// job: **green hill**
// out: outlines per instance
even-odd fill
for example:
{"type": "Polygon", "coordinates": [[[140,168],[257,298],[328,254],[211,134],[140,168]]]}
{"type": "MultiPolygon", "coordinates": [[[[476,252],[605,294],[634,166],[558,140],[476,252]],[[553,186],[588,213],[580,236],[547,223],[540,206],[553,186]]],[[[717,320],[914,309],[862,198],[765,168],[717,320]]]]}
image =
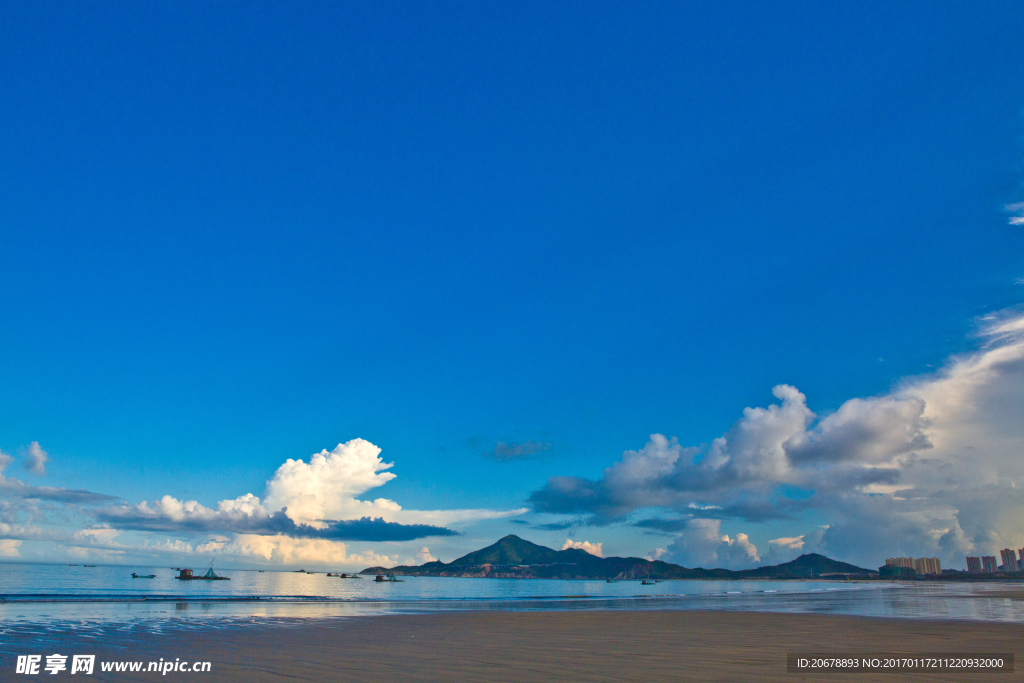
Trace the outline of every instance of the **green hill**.
{"type": "Polygon", "coordinates": [[[761,567],[736,573],[752,578],[797,578],[830,574],[869,574],[878,573],[851,564],[831,559],[820,554],[812,553],[803,555],[792,561],[778,565],[761,567]]]}
{"type": "Polygon", "coordinates": [[[508,535],[490,546],[470,553],[451,562],[448,566],[477,566],[486,564],[497,565],[537,565],[563,563],[587,563],[600,559],[581,550],[573,549],[557,551],[525,540],[515,535],[508,535]]]}
{"type": "Polygon", "coordinates": [[[872,575],[876,572],[815,554],[805,554],[795,560],[779,565],[739,571],[722,569],[686,568],[675,564],[638,558],[600,558],[578,549],[554,550],[525,540],[515,535],[508,535],[492,545],[465,555],[449,563],[436,561],[417,566],[373,567],[362,570],[363,574],[393,573],[410,576],[518,578],[608,579],[786,579],[810,578],[830,574],[872,575]]]}

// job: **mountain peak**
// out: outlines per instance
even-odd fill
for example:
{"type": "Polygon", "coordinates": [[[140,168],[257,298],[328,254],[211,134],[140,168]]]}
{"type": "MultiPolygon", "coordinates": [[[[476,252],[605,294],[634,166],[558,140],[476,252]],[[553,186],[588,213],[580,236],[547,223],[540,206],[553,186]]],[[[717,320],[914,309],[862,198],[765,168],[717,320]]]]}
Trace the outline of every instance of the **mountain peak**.
{"type": "MultiPolygon", "coordinates": [[[[808,553],[784,564],[739,571],[720,569],[691,569],[665,562],[652,562],[645,559],[616,557],[602,558],[594,556],[581,549],[556,550],[533,543],[510,533],[491,545],[463,556],[447,564],[438,561],[427,563],[418,567],[396,567],[392,570],[405,575],[436,576],[484,576],[510,578],[613,578],[626,579],[649,578],[680,579],[802,578],[831,574],[872,574],[872,571],[831,559],[816,553],[808,553]]],[[[361,573],[384,573],[383,568],[374,567],[366,569],[361,573]]]]}
{"type": "Polygon", "coordinates": [[[557,562],[557,551],[538,545],[510,533],[492,545],[454,560],[451,564],[460,566],[489,564],[506,565],[535,564],[543,564],[557,562]]]}

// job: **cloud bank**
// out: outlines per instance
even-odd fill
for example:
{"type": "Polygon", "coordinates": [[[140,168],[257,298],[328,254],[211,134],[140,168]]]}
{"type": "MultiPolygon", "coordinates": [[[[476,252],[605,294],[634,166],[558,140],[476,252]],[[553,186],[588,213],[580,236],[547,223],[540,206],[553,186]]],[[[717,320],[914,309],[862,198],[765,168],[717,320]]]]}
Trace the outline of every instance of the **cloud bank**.
{"type": "Polygon", "coordinates": [[[407,541],[430,536],[452,536],[458,533],[446,528],[421,524],[401,524],[368,517],[351,520],[321,520],[315,525],[297,523],[287,515],[287,509],[271,513],[259,503],[259,499],[249,494],[232,501],[221,501],[216,510],[204,507],[196,501],[181,501],[166,495],[151,506],[145,501],[134,506],[126,505],[98,509],[95,514],[99,521],[126,530],[177,532],[225,532],[260,535],[284,535],[294,538],[359,541],[407,541]]]}
{"type": "Polygon", "coordinates": [[[575,542],[567,538],[560,550],[575,549],[583,550],[588,553],[599,557],[603,557],[602,548],[603,543],[592,543],[585,541],[579,542],[575,542]]]}
{"type": "MultiPolygon", "coordinates": [[[[358,496],[395,478],[389,470],[394,464],[382,462],[380,448],[362,439],[356,439],[315,454],[308,461],[288,459],[267,483],[265,503],[251,493],[219,502],[214,510],[195,501],[182,501],[167,495],[152,503],[124,504],[99,508],[94,514],[99,522],[124,530],[177,533],[230,533],[249,536],[271,536],[329,541],[408,541],[428,537],[458,535],[446,525],[489,519],[497,519],[522,514],[526,509],[501,511],[480,509],[427,510],[406,510],[392,500],[379,498],[369,501],[359,500],[358,496]]],[[[266,555],[264,543],[257,555],[266,555]]],[[[250,540],[247,549],[260,544],[250,540]]]]}
{"type": "Polygon", "coordinates": [[[529,503],[536,512],[583,516],[591,526],[625,521],[644,528],[679,533],[668,549],[670,558],[691,566],[714,564],[736,568],[759,562],[760,555],[745,534],[721,534],[722,520],[753,525],[770,520],[790,520],[794,526],[812,526],[811,518],[827,521],[803,532],[771,547],[766,557],[778,558],[786,551],[815,551],[868,564],[892,555],[937,555],[959,566],[967,552],[991,554],[998,548],[1024,546],[1024,462],[1020,450],[1024,434],[1024,314],[1005,312],[981,320],[978,351],[951,358],[939,372],[905,380],[886,395],[850,399],[829,415],[816,415],[799,389],[782,383],[772,390],[778,402],[763,408],[748,408],[727,432],[705,446],[683,447],[676,439],[655,433],[641,449],[628,451],[596,479],[567,476],[550,477],[544,486],[530,494],[529,503]]]}

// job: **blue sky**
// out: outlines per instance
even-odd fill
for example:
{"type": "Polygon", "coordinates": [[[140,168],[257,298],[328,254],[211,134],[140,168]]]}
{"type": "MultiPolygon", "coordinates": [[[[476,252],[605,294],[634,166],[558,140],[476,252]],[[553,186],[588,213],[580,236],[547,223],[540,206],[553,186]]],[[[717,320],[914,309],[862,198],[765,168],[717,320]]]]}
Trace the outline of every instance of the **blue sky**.
{"type": "MultiPolygon", "coordinates": [[[[867,529],[880,512],[851,513],[854,496],[898,506],[880,482],[810,490],[788,475],[703,494],[684,484],[683,459],[700,464],[749,407],[783,406],[776,385],[796,387],[813,413],[807,431],[857,397],[926,402],[903,430],[924,440],[857,466],[899,468],[926,499],[908,457],[964,464],[978,448],[991,466],[971,495],[1017,475],[1009,453],[1022,442],[1007,417],[994,428],[993,445],[939,438],[938,389],[908,398],[906,386],[947,386],[966,365],[1018,345],[1014,323],[1024,291],[1024,226],[1011,223],[1023,198],[1024,61],[1019,58],[1024,9],[1017,3],[684,4],[680,3],[367,4],[115,3],[66,6],[6,2],[0,23],[0,128],[0,450],[10,456],[4,481],[106,494],[117,500],[83,505],[8,485],[0,535],[11,559],[60,561],[73,552],[111,561],[164,560],[139,545],[178,542],[196,548],[239,532],[229,524],[120,530],[115,512],[168,496],[208,507],[250,493],[263,499],[282,464],[359,438],[374,444],[397,477],[353,499],[387,498],[411,510],[528,511],[504,518],[403,517],[394,524],[437,524],[460,535],[331,546],[290,558],[338,558],[364,550],[402,560],[425,545],[448,560],[512,531],[552,546],[571,539],[603,543],[605,554],[642,556],[659,547],[677,561],[743,565],[735,535],[745,534],[764,556],[778,538],[804,537],[804,547],[870,565],[888,552],[851,536],[812,542],[825,526],[867,529]],[[654,433],[694,447],[657,486],[657,508],[622,503],[604,472],[654,433]],[[613,508],[554,500],[551,480],[594,482],[613,508]],[[686,511],[728,509],[740,498],[789,513],[769,519],[686,511]],[[44,469],[20,466],[33,461],[33,441],[48,454],[44,469]],[[659,520],[671,533],[635,525],[641,519],[659,520]]],[[[954,558],[992,543],[1024,543],[1024,531],[989,519],[953,524],[971,505],[954,495],[907,533],[906,550],[954,558]],[[948,532],[963,539],[935,545],[948,532]]],[[[999,364],[987,393],[1019,406],[1013,368],[999,364]]],[[[239,551],[227,564],[272,560],[239,551]]],[[[921,510],[889,512],[920,520],[921,510]]]]}

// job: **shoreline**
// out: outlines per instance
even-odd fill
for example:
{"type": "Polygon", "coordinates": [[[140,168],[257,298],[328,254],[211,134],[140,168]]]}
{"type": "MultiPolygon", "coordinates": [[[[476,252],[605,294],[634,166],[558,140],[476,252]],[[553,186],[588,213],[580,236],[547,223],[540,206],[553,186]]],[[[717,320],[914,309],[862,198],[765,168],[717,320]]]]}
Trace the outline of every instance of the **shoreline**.
{"type": "MultiPolygon", "coordinates": [[[[793,681],[806,676],[786,672],[786,654],[815,652],[837,654],[1012,653],[1023,666],[1024,624],[919,620],[811,614],[717,611],[591,611],[579,612],[547,611],[530,612],[488,611],[370,616],[356,618],[280,619],[215,627],[209,625],[151,628],[144,622],[127,631],[112,627],[88,634],[72,630],[49,634],[51,642],[41,646],[30,633],[11,628],[0,638],[5,644],[2,668],[13,664],[13,656],[58,647],[60,652],[96,654],[98,660],[211,661],[213,681],[413,681],[468,680],[485,682],[580,681],[793,681]]],[[[1004,681],[1019,679],[1019,673],[939,673],[898,675],[862,673],[855,680],[1004,681]]],[[[157,680],[158,674],[97,673],[96,680],[157,680]]],[[[849,681],[849,674],[824,672],[806,675],[807,680],[849,681]]]]}

